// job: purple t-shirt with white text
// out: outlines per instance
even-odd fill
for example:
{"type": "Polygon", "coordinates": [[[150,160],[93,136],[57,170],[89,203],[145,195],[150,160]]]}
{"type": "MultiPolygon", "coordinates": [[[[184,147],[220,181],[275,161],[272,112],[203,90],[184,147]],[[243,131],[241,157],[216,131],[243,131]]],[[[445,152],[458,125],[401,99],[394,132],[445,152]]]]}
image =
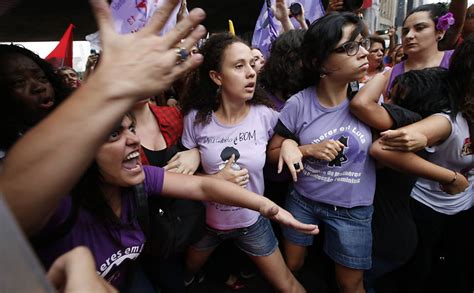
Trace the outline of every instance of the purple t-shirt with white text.
{"type": "MultiPolygon", "coordinates": [[[[120,219],[122,226],[103,222],[84,209],[80,209],[77,219],[69,232],[60,239],[49,245],[37,249],[37,253],[44,266],[48,269],[57,257],[78,246],[86,246],[91,250],[95,260],[97,273],[114,286],[119,288],[124,279],[129,267],[142,251],[145,243],[145,237],[136,219],[132,219],[133,195],[130,189],[125,189],[122,193],[122,207],[120,219]]],[[[145,191],[148,196],[158,196],[162,191],[164,176],[164,170],[158,167],[144,166],[145,177],[144,186],[145,191]]],[[[63,199],[58,208],[48,222],[45,228],[40,232],[41,234],[51,232],[66,220],[71,210],[72,201],[70,195],[63,199]]]]}
{"type": "Polygon", "coordinates": [[[349,99],[334,107],[328,108],[321,105],[317,96],[315,87],[309,87],[293,96],[288,100],[280,114],[279,120],[286,128],[298,138],[300,145],[316,144],[329,139],[338,140],[345,145],[343,149],[333,161],[329,162],[307,157],[303,158],[304,169],[298,176],[298,180],[293,187],[302,195],[312,200],[332,205],[349,208],[357,206],[372,205],[375,188],[375,170],[374,163],[368,153],[372,141],[372,137],[370,128],[353,116],[349,110],[349,99]]]}
{"type": "MultiPolygon", "coordinates": [[[[208,124],[195,124],[196,110],[191,111],[184,117],[184,130],[182,138],[183,145],[188,149],[199,148],[203,169],[206,174],[214,174],[220,171],[226,164],[231,155],[235,153],[235,162],[232,166],[236,171],[245,168],[249,171],[249,181],[247,189],[261,195],[264,191],[263,170],[266,158],[266,150],[268,142],[271,137],[278,118],[278,112],[262,105],[256,106],[252,105],[246,117],[239,123],[232,125],[225,125],[219,122],[213,112],[211,120],[208,124]]],[[[255,223],[259,217],[259,213],[248,209],[209,202],[206,202],[206,222],[208,226],[220,230],[226,230],[247,227],[255,223]]]]}

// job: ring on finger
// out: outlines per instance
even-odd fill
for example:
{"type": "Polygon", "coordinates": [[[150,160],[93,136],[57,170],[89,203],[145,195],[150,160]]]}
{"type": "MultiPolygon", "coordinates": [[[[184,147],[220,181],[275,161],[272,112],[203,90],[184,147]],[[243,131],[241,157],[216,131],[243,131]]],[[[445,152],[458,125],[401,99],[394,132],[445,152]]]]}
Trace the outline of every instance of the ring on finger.
{"type": "Polygon", "coordinates": [[[182,47],[178,48],[176,48],[175,51],[178,58],[177,64],[179,64],[185,61],[186,61],[190,54],[188,50],[186,48],[182,47]]]}
{"type": "Polygon", "coordinates": [[[293,165],[296,170],[299,170],[300,169],[300,165],[298,161],[297,163],[294,163],[293,165]]]}

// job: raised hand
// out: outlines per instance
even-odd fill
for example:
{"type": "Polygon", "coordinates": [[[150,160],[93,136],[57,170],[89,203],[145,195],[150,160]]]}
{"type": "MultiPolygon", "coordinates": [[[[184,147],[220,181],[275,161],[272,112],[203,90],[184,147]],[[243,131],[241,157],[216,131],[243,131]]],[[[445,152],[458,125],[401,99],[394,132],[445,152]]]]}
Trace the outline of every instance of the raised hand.
{"type": "Polygon", "coordinates": [[[137,99],[156,94],[168,88],[174,80],[201,63],[202,59],[201,54],[196,54],[181,62],[177,52],[177,43],[182,48],[189,51],[194,44],[205,34],[205,28],[199,24],[205,17],[204,10],[197,8],[192,10],[189,15],[177,24],[175,28],[163,36],[158,36],[158,32],[162,29],[174,8],[178,4],[179,0],[167,0],[155,13],[148,24],[138,32],[132,34],[120,35],[115,32],[111,12],[106,0],[91,0],[92,7],[99,27],[102,48],[101,59],[94,73],[104,78],[112,78],[115,82],[109,84],[106,90],[119,97],[136,97],[137,99]]]}

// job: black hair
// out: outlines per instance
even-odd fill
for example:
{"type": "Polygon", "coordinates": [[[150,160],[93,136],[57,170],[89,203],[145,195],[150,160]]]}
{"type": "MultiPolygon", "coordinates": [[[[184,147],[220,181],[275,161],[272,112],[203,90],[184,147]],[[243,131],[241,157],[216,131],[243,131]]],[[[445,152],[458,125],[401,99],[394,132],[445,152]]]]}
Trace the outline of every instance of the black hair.
{"type": "MultiPolygon", "coordinates": [[[[0,95],[2,98],[2,105],[0,108],[0,148],[7,149],[13,145],[19,137],[20,133],[26,130],[25,125],[21,124],[18,120],[19,113],[22,113],[23,109],[19,108],[19,104],[11,94],[8,86],[4,80],[0,78],[0,95]]],[[[16,55],[20,55],[30,59],[37,64],[44,73],[46,77],[52,86],[55,93],[55,108],[71,93],[71,89],[66,85],[61,76],[57,74],[51,64],[46,61],[33,52],[21,46],[11,44],[11,45],[0,44],[0,60],[16,55]]],[[[29,125],[30,127],[35,125],[29,125]]]]}
{"type": "Polygon", "coordinates": [[[471,136],[474,140],[474,35],[467,38],[457,47],[452,56],[449,69],[451,80],[457,97],[459,101],[460,111],[468,123],[471,136]]]}
{"type": "Polygon", "coordinates": [[[393,103],[397,105],[420,114],[424,118],[436,113],[444,112],[455,116],[457,105],[451,84],[448,77],[449,73],[447,69],[438,67],[416,70],[411,70],[400,75],[395,78],[389,96],[393,103]]]}
{"type": "MultiPolygon", "coordinates": [[[[113,211],[109,205],[104,194],[103,187],[105,183],[103,178],[100,172],[100,168],[96,161],[94,160],[82,176],[77,184],[73,188],[71,192],[72,200],[87,211],[93,216],[99,220],[110,224],[114,224],[120,226],[129,226],[133,219],[129,219],[129,223],[122,223],[113,211]]],[[[127,117],[135,123],[137,118],[130,112],[125,115],[127,117]]],[[[116,129],[110,132],[113,133],[116,129]]]]}
{"type": "Polygon", "coordinates": [[[403,22],[404,25],[406,21],[409,16],[417,12],[429,12],[430,17],[434,23],[435,24],[435,28],[437,31],[436,27],[439,17],[440,17],[447,13],[448,11],[446,4],[438,2],[439,3],[421,5],[415,8],[408,13],[403,22]]]}
{"type": "Polygon", "coordinates": [[[361,19],[353,13],[347,12],[332,12],[320,18],[311,24],[306,33],[302,45],[302,57],[304,69],[305,82],[306,86],[311,86],[317,84],[321,78],[322,75],[329,73],[323,68],[323,63],[327,60],[329,56],[336,47],[342,37],[343,32],[342,31],[344,26],[352,24],[355,28],[351,35],[350,41],[354,41],[357,36],[364,30],[364,25],[361,19]]]}
{"type": "Polygon", "coordinates": [[[305,88],[303,73],[303,66],[301,56],[301,44],[302,44],[305,32],[304,30],[291,30],[280,35],[272,44],[270,54],[261,72],[258,77],[262,85],[267,91],[277,95],[284,100],[287,100],[289,97],[305,88]]]}
{"type": "MultiPolygon", "coordinates": [[[[383,48],[384,54],[385,56],[386,49],[385,40],[381,37],[377,35],[371,35],[368,37],[371,43],[371,47],[370,46],[369,53],[372,48],[373,44],[378,43],[380,43],[381,44],[383,48]]],[[[385,66],[384,62],[382,61],[377,68],[378,71],[383,71],[383,70],[385,66]]]]}
{"type": "MultiPolygon", "coordinates": [[[[217,110],[220,103],[220,99],[218,91],[219,88],[209,76],[209,72],[213,70],[220,73],[225,50],[231,45],[235,43],[242,43],[248,45],[239,38],[228,33],[219,33],[213,35],[208,39],[200,50],[200,52],[204,57],[203,62],[191,75],[181,102],[182,110],[185,115],[193,109],[197,109],[196,123],[209,123],[212,112],[217,110]]],[[[261,104],[271,106],[271,102],[267,98],[262,88],[256,85],[254,97],[246,103],[258,105],[261,104]]]]}

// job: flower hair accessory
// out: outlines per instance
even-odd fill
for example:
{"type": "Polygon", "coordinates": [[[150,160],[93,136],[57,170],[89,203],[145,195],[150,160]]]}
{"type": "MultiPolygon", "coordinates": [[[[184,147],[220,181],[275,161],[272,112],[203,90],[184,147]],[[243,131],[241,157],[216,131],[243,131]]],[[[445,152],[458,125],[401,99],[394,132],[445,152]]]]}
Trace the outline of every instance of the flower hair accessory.
{"type": "Polygon", "coordinates": [[[450,12],[447,13],[443,15],[444,16],[439,17],[436,25],[436,29],[438,30],[442,30],[446,31],[447,30],[455,23],[455,19],[453,18],[453,14],[450,12]]]}

